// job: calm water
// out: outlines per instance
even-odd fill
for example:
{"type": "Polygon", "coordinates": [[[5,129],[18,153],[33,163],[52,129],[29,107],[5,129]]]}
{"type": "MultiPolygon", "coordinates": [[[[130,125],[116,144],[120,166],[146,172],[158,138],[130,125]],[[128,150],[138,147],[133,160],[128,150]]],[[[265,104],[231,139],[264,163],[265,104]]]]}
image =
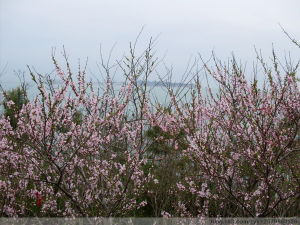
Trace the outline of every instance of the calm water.
{"type": "MultiPolygon", "coordinates": [[[[151,85],[147,87],[147,89],[152,103],[159,103],[163,105],[166,105],[170,103],[170,96],[169,96],[167,88],[160,85],[161,86],[153,86],[151,85]]],[[[191,92],[193,87],[191,86],[185,86],[187,87],[181,86],[176,86],[176,85],[172,87],[173,92],[176,93],[177,98],[180,99],[185,102],[189,102],[191,99],[191,92]]],[[[28,96],[30,100],[33,100],[38,94],[39,96],[39,91],[36,86],[32,83],[29,84],[28,92],[28,96]]],[[[94,83],[93,86],[95,93],[98,90],[99,95],[103,95],[105,86],[105,84],[101,83],[94,83]]],[[[6,90],[10,90],[17,87],[17,83],[2,83],[3,88],[6,90]]],[[[119,89],[120,89],[121,85],[120,83],[116,83],[112,85],[116,93],[118,93],[119,89]]],[[[203,96],[207,96],[207,88],[203,88],[202,91],[203,96]]],[[[2,102],[3,98],[2,93],[0,93],[0,101],[2,102]]],[[[216,93],[216,87],[212,92],[216,93]]],[[[1,108],[0,110],[3,111],[3,107],[1,104],[1,108]]],[[[58,84],[55,86],[57,87],[60,85],[58,84]]]]}

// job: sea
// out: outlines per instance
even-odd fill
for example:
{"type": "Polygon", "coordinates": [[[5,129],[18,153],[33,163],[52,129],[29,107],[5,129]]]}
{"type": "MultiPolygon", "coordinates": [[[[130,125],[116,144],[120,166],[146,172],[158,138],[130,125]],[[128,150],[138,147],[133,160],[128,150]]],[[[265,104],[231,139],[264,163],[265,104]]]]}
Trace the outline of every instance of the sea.
{"type": "MultiPolygon", "coordinates": [[[[152,104],[169,105],[171,101],[170,96],[170,89],[175,96],[177,100],[185,103],[191,101],[193,91],[196,91],[196,86],[193,84],[176,83],[166,82],[165,83],[159,82],[149,82],[147,85],[147,92],[149,96],[150,100],[152,104]]],[[[34,99],[40,95],[39,91],[36,85],[32,82],[27,84],[27,94],[30,101],[34,100],[34,99]]],[[[100,95],[103,95],[106,85],[105,83],[95,82],[92,84],[95,92],[100,95]]],[[[2,82],[1,84],[4,90],[8,91],[18,87],[21,84],[10,82],[2,82]]],[[[123,84],[122,82],[113,82],[112,85],[116,95],[123,84]]],[[[203,97],[208,96],[208,87],[203,87],[201,91],[203,97]]],[[[4,111],[3,110],[3,94],[1,90],[0,97],[0,102],[1,104],[0,108],[0,112],[4,111]]],[[[143,88],[144,86],[143,81],[138,81],[137,84],[138,87],[143,88]]],[[[58,82],[54,82],[54,87],[59,88],[62,83],[58,82]]],[[[217,93],[217,87],[212,88],[213,93],[217,93]]],[[[89,93],[89,90],[86,91],[89,93]]]]}

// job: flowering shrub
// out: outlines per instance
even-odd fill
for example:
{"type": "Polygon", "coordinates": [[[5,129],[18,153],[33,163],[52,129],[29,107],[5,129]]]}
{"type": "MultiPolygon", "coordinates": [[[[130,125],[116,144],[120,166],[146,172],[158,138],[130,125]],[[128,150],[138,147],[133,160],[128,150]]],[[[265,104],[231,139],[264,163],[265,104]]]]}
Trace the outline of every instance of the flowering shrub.
{"type": "Polygon", "coordinates": [[[209,98],[203,98],[201,94],[201,87],[199,83],[197,87],[198,95],[194,94],[190,103],[179,106],[173,95],[174,112],[163,116],[157,124],[161,129],[174,134],[180,129],[184,129],[186,133],[186,140],[188,147],[182,151],[182,156],[188,157],[193,168],[186,173],[173,189],[173,194],[179,199],[174,206],[173,216],[248,216],[252,217],[281,216],[295,215],[294,209],[299,208],[300,190],[300,157],[299,150],[300,102],[300,94],[294,71],[288,72],[282,78],[276,70],[276,76],[272,75],[271,70],[267,72],[267,81],[260,90],[256,79],[252,82],[247,81],[244,74],[233,61],[232,72],[218,63],[215,67],[221,69],[215,72],[206,67],[207,72],[219,83],[219,93],[215,95],[210,91],[209,98]]]}
{"type": "MultiPolygon", "coordinates": [[[[58,88],[54,88],[51,79],[45,79],[29,71],[40,93],[33,101],[24,103],[16,112],[17,122],[11,123],[13,116],[2,115],[0,122],[0,216],[94,216],[98,217],[123,216],[159,216],[172,217],[221,216],[225,217],[238,216],[254,217],[281,216],[299,216],[300,188],[300,151],[299,147],[300,105],[300,94],[296,76],[296,69],[288,69],[282,77],[277,67],[278,64],[274,56],[274,70],[269,69],[262,63],[267,81],[260,87],[256,78],[250,83],[234,60],[229,68],[216,63],[215,71],[205,65],[206,71],[219,83],[219,91],[216,95],[209,89],[210,96],[202,97],[202,88],[197,78],[190,102],[181,102],[170,89],[171,104],[167,108],[158,104],[151,108],[151,102],[148,96],[147,83],[148,76],[154,69],[150,45],[144,54],[145,62],[141,64],[141,58],[135,58],[132,51],[131,59],[127,58],[126,70],[121,66],[127,79],[121,89],[116,94],[112,88],[112,83],[108,74],[104,94],[98,95],[93,86],[85,81],[85,71],[79,71],[76,83],[67,62],[67,73],[63,72],[53,57],[56,72],[63,84],[58,88]],[[141,78],[143,73],[145,82],[139,85],[137,81],[141,78]]],[[[7,101],[5,107],[13,109],[15,102],[7,101]]]]}
{"type": "Polygon", "coordinates": [[[131,95],[133,85],[131,81],[120,90],[118,96],[114,97],[110,94],[111,82],[108,78],[105,94],[97,97],[92,87],[84,82],[84,73],[79,73],[77,84],[74,83],[71,74],[67,77],[54,60],[59,76],[63,83],[60,88],[51,92],[47,90],[41,77],[37,78],[32,72],[33,79],[36,83],[40,93],[33,102],[25,104],[18,115],[19,121],[15,129],[9,124],[9,117],[2,117],[0,124],[1,147],[0,154],[0,181],[1,215],[12,216],[22,215],[37,216],[120,216],[145,205],[144,201],[137,202],[136,198],[148,182],[152,179],[150,174],[144,174],[142,167],[146,162],[139,144],[139,131],[144,127],[142,119],[131,123],[125,120],[126,109],[131,95]],[[71,89],[72,95],[66,96],[71,89]],[[78,109],[81,112],[78,117],[78,109]]]}

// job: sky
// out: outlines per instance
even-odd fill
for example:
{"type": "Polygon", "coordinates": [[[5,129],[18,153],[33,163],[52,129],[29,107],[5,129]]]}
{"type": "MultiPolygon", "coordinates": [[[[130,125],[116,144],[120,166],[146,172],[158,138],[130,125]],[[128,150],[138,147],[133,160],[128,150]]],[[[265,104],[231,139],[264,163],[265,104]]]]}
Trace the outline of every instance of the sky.
{"type": "MultiPolygon", "coordinates": [[[[292,44],[280,28],[279,24],[292,36],[300,41],[300,0],[205,0],[89,0],[0,0],[0,70],[2,74],[0,81],[9,85],[17,81],[13,71],[24,71],[28,74],[27,65],[34,67],[36,71],[42,74],[50,72],[54,68],[51,59],[52,48],[55,48],[59,63],[64,65],[61,54],[64,45],[72,66],[76,72],[78,58],[83,62],[88,58],[88,75],[98,76],[97,65],[100,61],[100,45],[104,58],[107,58],[111,49],[115,46],[111,58],[113,62],[124,55],[128,54],[129,42],[134,42],[141,29],[144,28],[137,46],[138,51],[145,49],[151,37],[157,37],[157,43],[155,47],[157,58],[163,58],[166,65],[173,68],[173,76],[175,81],[180,79],[186,68],[188,61],[201,54],[204,59],[209,59],[213,50],[219,59],[225,61],[233,54],[250,68],[255,58],[254,47],[262,52],[266,58],[271,57],[272,43],[278,55],[283,58],[285,54],[290,54],[295,61],[300,59],[300,50],[292,44]]],[[[121,78],[116,75],[117,80],[121,78]]]]}

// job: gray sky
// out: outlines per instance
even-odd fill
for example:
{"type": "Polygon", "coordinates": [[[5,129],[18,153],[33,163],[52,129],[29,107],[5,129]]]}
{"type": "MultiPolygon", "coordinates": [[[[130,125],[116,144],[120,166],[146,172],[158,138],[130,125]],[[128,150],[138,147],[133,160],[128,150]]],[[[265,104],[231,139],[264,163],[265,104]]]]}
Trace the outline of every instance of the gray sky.
{"type": "Polygon", "coordinates": [[[12,70],[26,70],[27,64],[35,67],[37,71],[42,73],[50,72],[53,67],[51,60],[51,47],[56,47],[58,56],[64,45],[75,69],[78,57],[83,61],[89,57],[89,70],[97,74],[96,62],[99,62],[99,48],[101,43],[104,56],[107,56],[112,46],[117,43],[113,56],[118,58],[128,51],[129,42],[134,41],[141,28],[145,27],[139,42],[139,49],[145,48],[150,37],[159,35],[158,43],[156,47],[157,56],[161,57],[166,54],[165,63],[173,66],[175,79],[179,79],[186,66],[188,59],[200,53],[207,59],[213,49],[221,60],[226,60],[233,51],[237,58],[250,65],[255,58],[254,47],[261,50],[266,57],[270,56],[273,43],[277,52],[282,56],[286,53],[290,52],[295,61],[300,59],[300,50],[291,43],[281,30],[279,23],[293,36],[300,41],[300,0],[171,0],[53,0],[0,0],[0,72],[7,63],[6,72],[0,79],[5,82],[15,82],[12,70]]]}

